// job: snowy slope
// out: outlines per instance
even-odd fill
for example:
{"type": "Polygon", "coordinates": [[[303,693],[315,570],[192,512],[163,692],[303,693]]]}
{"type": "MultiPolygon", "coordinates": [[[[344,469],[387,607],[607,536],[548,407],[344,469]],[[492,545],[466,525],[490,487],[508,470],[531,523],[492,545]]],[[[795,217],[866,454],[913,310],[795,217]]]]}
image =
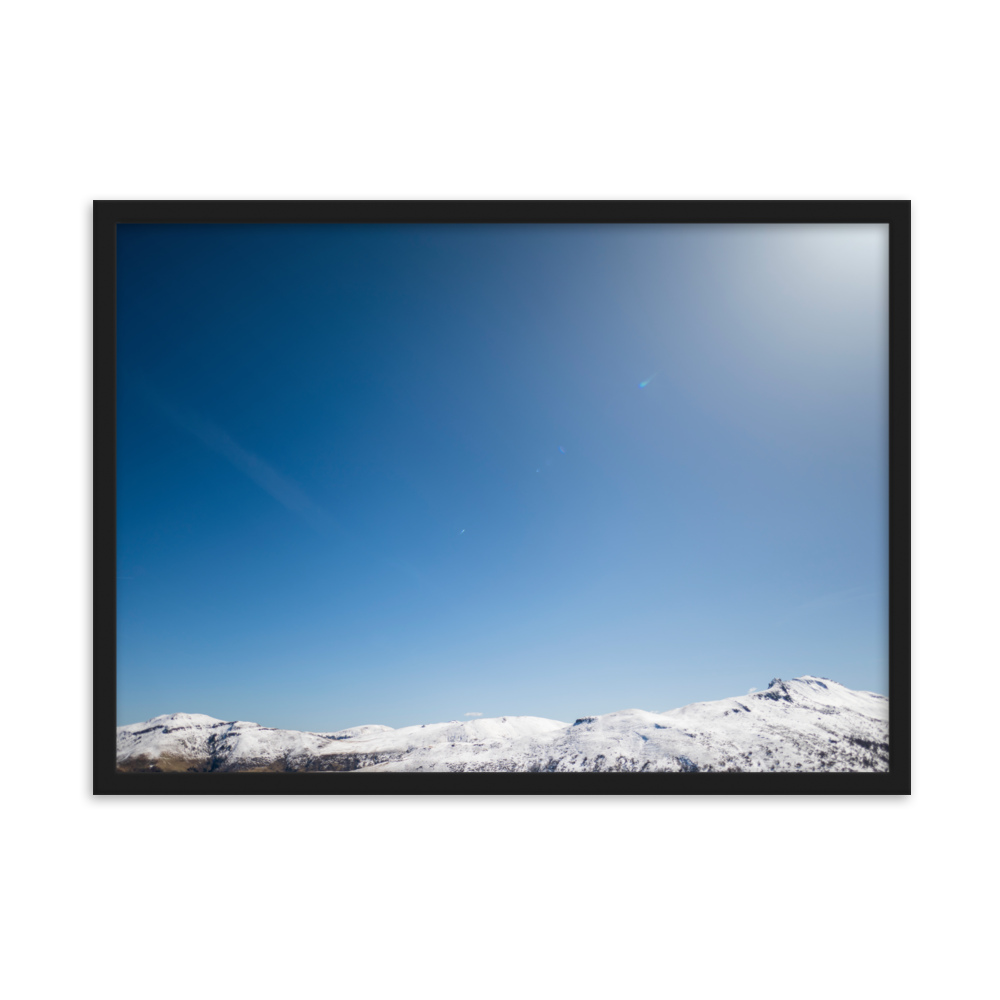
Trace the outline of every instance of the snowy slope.
{"type": "Polygon", "coordinates": [[[408,752],[418,749],[462,745],[477,746],[497,741],[506,742],[563,730],[569,725],[563,722],[533,717],[503,717],[496,719],[480,719],[464,722],[437,723],[408,727],[377,734],[362,736],[353,741],[359,748],[364,747],[383,752],[408,752]]]}
{"type": "Polygon", "coordinates": [[[125,770],[438,771],[845,771],[885,770],[888,765],[888,698],[873,693],[853,691],[827,679],[807,675],[790,681],[774,680],[767,690],[740,697],[690,705],[660,713],[630,709],[565,723],[530,716],[430,724],[394,730],[383,726],[366,726],[325,734],[276,730],[245,722],[225,722],[205,716],[177,714],[119,728],[119,766],[125,770]]]}
{"type": "Polygon", "coordinates": [[[372,725],[326,734],[308,733],[267,728],[251,722],[218,720],[206,715],[177,713],[157,717],[146,722],[118,728],[117,749],[118,767],[122,770],[199,771],[290,770],[289,760],[301,761],[321,752],[324,747],[350,743],[358,735],[370,736],[390,731],[389,727],[372,725]]]}

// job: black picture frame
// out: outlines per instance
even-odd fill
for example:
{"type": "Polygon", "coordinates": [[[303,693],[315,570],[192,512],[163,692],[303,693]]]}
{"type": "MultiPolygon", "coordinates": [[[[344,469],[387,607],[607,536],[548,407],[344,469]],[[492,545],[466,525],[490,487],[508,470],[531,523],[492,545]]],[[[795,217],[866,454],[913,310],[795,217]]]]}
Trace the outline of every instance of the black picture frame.
{"type": "Polygon", "coordinates": [[[340,794],[641,794],[645,795],[766,794],[910,794],[910,201],[810,201],[416,200],[318,201],[157,201],[94,200],[94,214],[94,733],[93,794],[113,795],[340,794]],[[889,690],[890,771],[878,773],[655,773],[428,773],[119,773],[116,769],[115,374],[115,227],[131,223],[703,223],[883,223],[889,226],[889,690]]]}

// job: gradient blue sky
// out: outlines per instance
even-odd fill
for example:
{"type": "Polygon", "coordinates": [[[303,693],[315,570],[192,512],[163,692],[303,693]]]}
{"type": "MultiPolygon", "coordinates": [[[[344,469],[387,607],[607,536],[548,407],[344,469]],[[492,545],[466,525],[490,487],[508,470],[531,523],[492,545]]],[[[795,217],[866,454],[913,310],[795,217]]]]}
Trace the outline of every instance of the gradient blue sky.
{"type": "Polygon", "coordinates": [[[887,693],[886,532],[887,228],[880,226],[454,225],[218,226],[131,225],[118,227],[118,490],[119,724],[180,710],[286,728],[328,731],[369,722],[398,726],[484,714],[574,718],[632,707],[658,710],[763,688],[772,677],[816,673],[853,687],[887,693]]]}

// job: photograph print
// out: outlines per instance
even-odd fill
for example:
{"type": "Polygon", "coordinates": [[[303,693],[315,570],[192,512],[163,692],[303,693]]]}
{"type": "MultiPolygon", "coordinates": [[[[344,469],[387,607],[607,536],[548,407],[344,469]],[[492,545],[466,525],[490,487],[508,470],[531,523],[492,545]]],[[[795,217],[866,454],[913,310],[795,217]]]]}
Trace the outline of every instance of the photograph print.
{"type": "Polygon", "coordinates": [[[889,224],[880,223],[471,223],[124,223],[115,228],[115,601],[117,774],[310,774],[339,788],[365,774],[482,774],[576,774],[828,774],[889,772],[889,224]]]}

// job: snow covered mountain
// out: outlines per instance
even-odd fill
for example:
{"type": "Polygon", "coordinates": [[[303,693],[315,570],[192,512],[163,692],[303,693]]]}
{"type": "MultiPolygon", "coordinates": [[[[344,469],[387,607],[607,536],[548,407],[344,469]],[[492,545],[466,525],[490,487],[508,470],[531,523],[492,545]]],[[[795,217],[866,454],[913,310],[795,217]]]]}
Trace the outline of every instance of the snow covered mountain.
{"type": "Polygon", "coordinates": [[[739,697],[694,704],[660,713],[631,709],[577,719],[573,724],[534,717],[509,717],[396,728],[370,724],[327,734],[270,729],[251,722],[228,722],[201,715],[177,713],[118,728],[118,768],[123,771],[412,771],[425,772],[488,771],[659,771],[883,771],[888,769],[888,698],[874,693],[853,691],[827,679],[807,675],[786,682],[775,678],[766,690],[739,697]]]}

